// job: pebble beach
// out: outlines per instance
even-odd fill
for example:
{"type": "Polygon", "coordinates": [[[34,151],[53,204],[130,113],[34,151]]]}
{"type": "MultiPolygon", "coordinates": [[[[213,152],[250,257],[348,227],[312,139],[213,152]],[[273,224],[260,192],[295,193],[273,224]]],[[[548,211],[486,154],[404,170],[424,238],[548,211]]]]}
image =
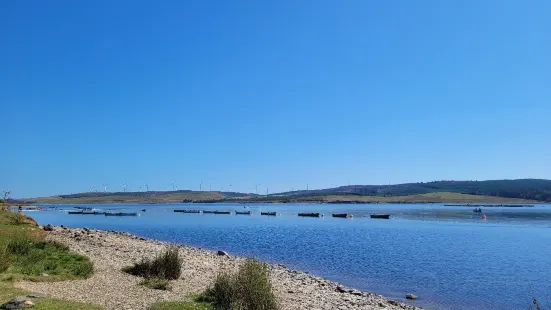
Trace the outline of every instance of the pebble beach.
{"type": "MultiPolygon", "coordinates": [[[[47,238],[67,245],[72,250],[90,258],[94,265],[94,274],[88,279],[57,282],[19,282],[15,285],[24,289],[58,298],[86,302],[100,305],[108,309],[146,309],[156,302],[188,300],[188,296],[199,294],[209,287],[220,272],[237,270],[245,258],[192,247],[145,239],[123,232],[94,230],[83,228],[53,227],[47,238]],[[144,257],[153,257],[169,246],[177,246],[184,260],[181,278],[170,282],[170,290],[153,290],[138,284],[143,279],[121,272],[122,268],[140,260],[144,257]]],[[[282,310],[317,309],[323,310],[370,309],[421,309],[376,294],[348,288],[331,281],[303,272],[289,269],[282,265],[268,264],[271,281],[282,310]]]]}

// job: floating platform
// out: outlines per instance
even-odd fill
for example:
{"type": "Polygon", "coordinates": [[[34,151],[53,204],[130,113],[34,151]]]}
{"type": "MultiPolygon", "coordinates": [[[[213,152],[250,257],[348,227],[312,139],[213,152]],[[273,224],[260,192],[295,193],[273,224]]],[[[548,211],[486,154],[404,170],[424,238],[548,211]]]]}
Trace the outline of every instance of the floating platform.
{"type": "Polygon", "coordinates": [[[183,210],[177,209],[175,210],[174,211],[174,212],[185,213],[201,213],[201,210],[183,210]]]}
{"type": "Polygon", "coordinates": [[[275,212],[261,212],[261,215],[270,216],[275,216],[278,214],[275,212]]]}
{"type": "Polygon", "coordinates": [[[252,215],[252,212],[250,211],[235,211],[235,214],[238,215],[252,215]]]}

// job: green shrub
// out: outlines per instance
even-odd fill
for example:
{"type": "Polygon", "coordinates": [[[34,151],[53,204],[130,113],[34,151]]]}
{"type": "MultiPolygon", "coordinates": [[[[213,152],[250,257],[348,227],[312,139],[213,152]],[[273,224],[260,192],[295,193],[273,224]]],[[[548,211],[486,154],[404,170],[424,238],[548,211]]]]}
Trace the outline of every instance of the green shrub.
{"type": "Polygon", "coordinates": [[[181,268],[183,261],[179,256],[178,248],[174,247],[170,247],[157,256],[152,260],[143,257],[140,263],[136,263],[132,266],[124,267],[123,271],[132,275],[139,276],[146,278],[152,278],[170,280],[174,280],[179,278],[181,274],[181,268]]]}
{"type": "Polygon", "coordinates": [[[154,278],[144,278],[139,284],[147,287],[152,289],[163,290],[168,290],[169,286],[169,284],[167,280],[154,278]]]}
{"type": "Polygon", "coordinates": [[[252,259],[249,259],[244,262],[237,273],[233,275],[227,274],[222,274],[218,275],[212,287],[208,289],[200,298],[201,301],[212,303],[214,309],[219,310],[277,310],[279,307],[270,283],[266,264],[260,262],[252,259]]]}

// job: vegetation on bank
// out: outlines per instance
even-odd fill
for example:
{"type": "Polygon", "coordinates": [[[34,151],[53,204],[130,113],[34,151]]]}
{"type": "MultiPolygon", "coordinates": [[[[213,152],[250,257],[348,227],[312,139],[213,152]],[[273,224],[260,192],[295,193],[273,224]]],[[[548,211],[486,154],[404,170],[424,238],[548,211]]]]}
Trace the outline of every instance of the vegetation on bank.
{"type": "Polygon", "coordinates": [[[278,310],[279,306],[273,291],[269,278],[266,264],[252,259],[247,259],[235,274],[227,273],[223,273],[218,275],[212,287],[206,290],[199,300],[210,303],[215,310],[278,310]]]}
{"type": "MultiPolygon", "coordinates": [[[[155,310],[170,310],[174,309],[203,310],[280,310],[270,282],[267,265],[253,259],[247,259],[236,273],[222,273],[218,275],[214,283],[203,294],[193,297],[191,301],[169,302],[161,302],[153,305],[148,309],[155,310]]],[[[176,248],[169,248],[152,260],[144,259],[140,262],[126,268],[122,270],[133,275],[145,277],[140,283],[153,289],[165,289],[168,284],[168,279],[177,279],[180,275],[180,269],[183,263],[178,257],[178,252],[176,248]]]]}
{"type": "MultiPolygon", "coordinates": [[[[81,255],[69,251],[65,245],[55,242],[44,240],[45,232],[39,229],[34,221],[24,215],[5,210],[0,212],[0,304],[4,303],[17,296],[29,293],[14,287],[14,282],[20,280],[43,281],[57,281],[61,280],[85,278],[91,275],[93,271],[93,266],[89,259],[81,255]]],[[[95,310],[102,309],[101,307],[83,303],[66,301],[50,298],[40,298],[32,301],[36,304],[33,309],[43,310],[62,309],[68,309],[95,310]]]]}

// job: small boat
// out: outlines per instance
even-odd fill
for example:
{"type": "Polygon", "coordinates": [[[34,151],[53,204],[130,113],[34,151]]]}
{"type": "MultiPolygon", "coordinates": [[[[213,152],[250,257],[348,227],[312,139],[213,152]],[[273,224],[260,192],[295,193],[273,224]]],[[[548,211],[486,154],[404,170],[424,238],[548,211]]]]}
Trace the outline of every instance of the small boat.
{"type": "Polygon", "coordinates": [[[275,216],[277,215],[276,212],[261,212],[261,215],[270,216],[275,216]]]}
{"type": "Polygon", "coordinates": [[[139,214],[136,212],[130,213],[120,212],[114,213],[116,212],[107,212],[103,214],[106,216],[136,216],[139,214]]]}
{"type": "Polygon", "coordinates": [[[83,211],[68,211],[68,214],[83,214],[83,211]]]}
{"type": "Polygon", "coordinates": [[[174,210],[174,212],[185,213],[201,213],[201,211],[199,210],[185,210],[178,209],[174,210]]]}
{"type": "Polygon", "coordinates": [[[320,217],[320,213],[298,213],[298,216],[305,217],[320,217]]]}
{"type": "Polygon", "coordinates": [[[333,213],[332,215],[333,217],[342,218],[347,218],[348,216],[348,214],[346,213],[341,213],[343,214],[337,213],[338,214],[333,213]]]}
{"type": "Polygon", "coordinates": [[[231,211],[214,211],[214,214],[231,214],[231,211]]]}
{"type": "Polygon", "coordinates": [[[203,210],[202,213],[205,214],[213,214],[217,211],[211,210],[203,210]]]}
{"type": "Polygon", "coordinates": [[[146,209],[142,209],[141,212],[146,212],[146,209]]]}
{"type": "Polygon", "coordinates": [[[235,214],[238,215],[250,215],[253,213],[250,211],[235,211],[235,214]]]}
{"type": "Polygon", "coordinates": [[[371,218],[376,219],[389,219],[390,217],[390,215],[388,214],[374,214],[370,215],[371,218]]]}

